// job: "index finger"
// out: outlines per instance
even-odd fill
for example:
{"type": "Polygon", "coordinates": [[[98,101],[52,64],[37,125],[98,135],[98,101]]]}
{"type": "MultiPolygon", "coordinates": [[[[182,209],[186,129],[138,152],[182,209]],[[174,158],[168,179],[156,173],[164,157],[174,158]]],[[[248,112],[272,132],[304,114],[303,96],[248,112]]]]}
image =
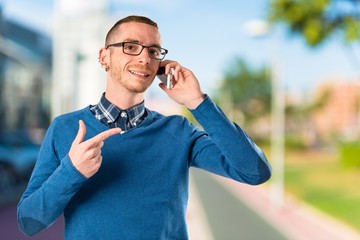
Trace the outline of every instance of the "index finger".
{"type": "Polygon", "coordinates": [[[91,137],[91,142],[95,143],[99,143],[103,141],[109,137],[113,135],[118,134],[122,131],[121,130],[120,128],[113,128],[111,129],[110,129],[100,133],[92,138],[91,137]]]}

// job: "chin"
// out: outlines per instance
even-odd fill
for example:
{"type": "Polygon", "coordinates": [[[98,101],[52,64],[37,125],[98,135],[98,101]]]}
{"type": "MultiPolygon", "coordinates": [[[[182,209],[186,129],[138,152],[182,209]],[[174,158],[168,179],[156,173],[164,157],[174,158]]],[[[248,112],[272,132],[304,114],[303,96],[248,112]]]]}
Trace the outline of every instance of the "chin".
{"type": "Polygon", "coordinates": [[[147,88],[145,89],[133,89],[132,92],[134,93],[138,93],[138,94],[146,92],[147,88]]]}
{"type": "Polygon", "coordinates": [[[143,80],[133,79],[131,81],[127,80],[125,81],[121,79],[117,79],[118,84],[122,86],[122,88],[124,88],[128,90],[129,92],[138,93],[143,93],[151,86],[152,80],[150,83],[143,80]]]}
{"type": "Polygon", "coordinates": [[[133,92],[136,93],[143,93],[147,91],[147,89],[151,86],[149,85],[147,86],[137,86],[129,87],[128,89],[133,92]]]}
{"type": "Polygon", "coordinates": [[[149,82],[151,83],[145,82],[147,83],[141,82],[137,82],[139,83],[134,86],[132,86],[132,90],[137,93],[143,93],[148,90],[151,85],[153,81],[149,82]]]}

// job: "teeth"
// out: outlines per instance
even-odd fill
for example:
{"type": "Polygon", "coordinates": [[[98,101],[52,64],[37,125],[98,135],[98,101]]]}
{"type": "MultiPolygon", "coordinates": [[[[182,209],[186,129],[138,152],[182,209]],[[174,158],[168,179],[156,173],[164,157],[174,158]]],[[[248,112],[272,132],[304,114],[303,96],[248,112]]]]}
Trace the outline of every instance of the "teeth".
{"type": "Polygon", "coordinates": [[[145,74],[133,71],[130,71],[132,74],[141,76],[145,76],[146,77],[150,75],[146,74],[145,74]]]}

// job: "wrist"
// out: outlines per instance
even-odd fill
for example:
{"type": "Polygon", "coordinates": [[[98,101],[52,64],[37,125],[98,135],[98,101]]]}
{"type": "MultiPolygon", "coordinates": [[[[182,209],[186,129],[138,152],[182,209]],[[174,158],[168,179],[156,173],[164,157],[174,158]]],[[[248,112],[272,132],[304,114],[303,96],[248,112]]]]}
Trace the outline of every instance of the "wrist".
{"type": "Polygon", "coordinates": [[[185,104],[184,105],[190,110],[196,109],[201,103],[205,100],[206,96],[205,94],[201,94],[201,95],[189,101],[185,104]]]}

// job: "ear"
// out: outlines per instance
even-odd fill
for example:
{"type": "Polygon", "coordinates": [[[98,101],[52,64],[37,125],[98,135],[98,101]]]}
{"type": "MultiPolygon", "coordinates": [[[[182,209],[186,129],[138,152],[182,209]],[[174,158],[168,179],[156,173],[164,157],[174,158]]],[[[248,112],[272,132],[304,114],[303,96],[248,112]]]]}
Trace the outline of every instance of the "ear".
{"type": "Polygon", "coordinates": [[[98,56],[99,63],[100,63],[102,67],[104,67],[107,72],[108,67],[109,69],[110,63],[110,54],[109,50],[105,48],[101,48],[99,51],[99,58],[98,56]]]}

